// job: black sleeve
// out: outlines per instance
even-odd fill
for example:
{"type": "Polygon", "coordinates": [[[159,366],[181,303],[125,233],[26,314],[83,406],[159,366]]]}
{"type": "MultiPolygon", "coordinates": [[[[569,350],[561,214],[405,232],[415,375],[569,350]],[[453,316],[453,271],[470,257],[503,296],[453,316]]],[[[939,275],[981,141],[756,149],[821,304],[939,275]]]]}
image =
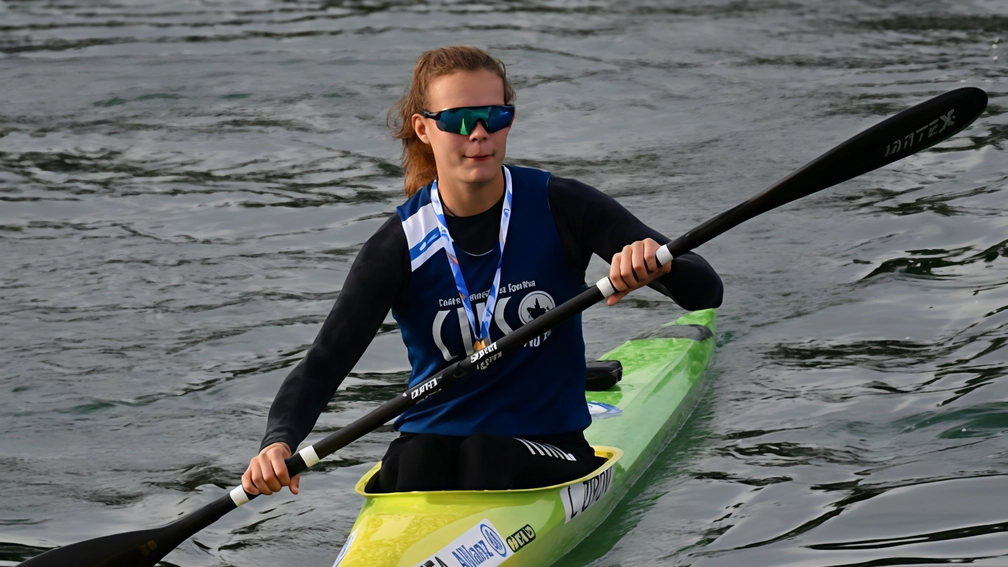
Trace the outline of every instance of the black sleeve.
{"type": "MultiPolygon", "coordinates": [[[[627,244],[650,237],[660,243],[667,243],[670,239],[645,225],[611,197],[592,187],[574,180],[551,176],[548,188],[550,205],[566,256],[574,268],[583,274],[593,252],[607,262],[627,244]]],[[[648,285],[670,297],[685,310],[720,307],[723,297],[723,286],[720,278],[707,261],[697,254],[688,252],[673,259],[671,272],[648,285]]]]}
{"type": "Polygon", "coordinates": [[[266,431],[260,450],[275,442],[285,442],[293,452],[309,433],[340,384],[360,358],[372,340],[390,309],[396,297],[405,287],[410,273],[406,238],[398,217],[394,214],[364,245],[356,257],[335,303],[316,338],[303,359],[284,380],[270,408],[266,431]]]}

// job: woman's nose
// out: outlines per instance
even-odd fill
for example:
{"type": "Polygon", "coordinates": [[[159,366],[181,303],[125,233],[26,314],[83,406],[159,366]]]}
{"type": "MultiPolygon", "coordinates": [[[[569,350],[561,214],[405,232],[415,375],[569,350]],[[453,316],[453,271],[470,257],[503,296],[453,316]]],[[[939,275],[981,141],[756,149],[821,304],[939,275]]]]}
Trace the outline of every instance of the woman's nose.
{"type": "Polygon", "coordinates": [[[485,125],[483,120],[477,120],[476,124],[473,127],[469,134],[469,138],[472,142],[480,139],[484,139],[488,137],[488,133],[486,130],[485,125]]]}

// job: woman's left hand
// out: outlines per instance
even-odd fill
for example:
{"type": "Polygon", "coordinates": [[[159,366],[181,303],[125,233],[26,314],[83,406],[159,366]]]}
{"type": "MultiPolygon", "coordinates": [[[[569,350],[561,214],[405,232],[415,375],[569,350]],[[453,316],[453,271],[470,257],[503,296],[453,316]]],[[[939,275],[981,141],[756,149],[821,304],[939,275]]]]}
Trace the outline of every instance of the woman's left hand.
{"type": "Polygon", "coordinates": [[[615,254],[612,259],[609,279],[617,292],[607,298],[607,305],[614,305],[630,292],[636,289],[643,287],[652,281],[670,272],[672,263],[670,262],[658,269],[656,257],[656,252],[661,246],[650,237],[633,243],[624,247],[622,251],[615,254]]]}

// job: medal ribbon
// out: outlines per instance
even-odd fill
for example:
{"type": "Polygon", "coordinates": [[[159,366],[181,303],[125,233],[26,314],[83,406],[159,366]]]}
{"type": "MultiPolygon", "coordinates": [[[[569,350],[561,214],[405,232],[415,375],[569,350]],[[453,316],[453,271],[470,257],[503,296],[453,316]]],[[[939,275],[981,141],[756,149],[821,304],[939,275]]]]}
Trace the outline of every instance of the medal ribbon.
{"type": "Polygon", "coordinates": [[[490,326],[496,303],[499,289],[504,250],[510,218],[512,202],[512,189],[509,172],[505,168],[505,193],[499,233],[499,245],[500,255],[493,282],[488,294],[484,312],[481,319],[479,328],[477,330],[474,312],[469,297],[469,293],[462,274],[451,238],[448,231],[438,191],[436,179],[432,184],[430,192],[432,205],[436,216],[441,241],[443,242],[449,264],[471,328],[476,338],[474,350],[480,350],[489,344],[490,326]]]}

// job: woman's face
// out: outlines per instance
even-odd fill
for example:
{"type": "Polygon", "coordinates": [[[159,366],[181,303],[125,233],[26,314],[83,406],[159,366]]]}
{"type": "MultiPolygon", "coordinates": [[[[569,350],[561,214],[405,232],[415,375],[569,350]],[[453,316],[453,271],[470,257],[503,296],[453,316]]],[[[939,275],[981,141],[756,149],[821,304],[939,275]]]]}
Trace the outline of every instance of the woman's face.
{"type": "MultiPolygon", "coordinates": [[[[505,155],[506,141],[510,127],[488,134],[480,121],[467,136],[438,130],[434,120],[413,114],[413,126],[419,138],[431,146],[435,157],[440,185],[450,180],[451,184],[479,185],[491,182],[500,174],[505,155]]],[[[426,110],[434,112],[449,108],[498,105],[504,104],[502,79],[494,72],[483,70],[467,72],[458,72],[436,78],[429,85],[426,110]]]]}

